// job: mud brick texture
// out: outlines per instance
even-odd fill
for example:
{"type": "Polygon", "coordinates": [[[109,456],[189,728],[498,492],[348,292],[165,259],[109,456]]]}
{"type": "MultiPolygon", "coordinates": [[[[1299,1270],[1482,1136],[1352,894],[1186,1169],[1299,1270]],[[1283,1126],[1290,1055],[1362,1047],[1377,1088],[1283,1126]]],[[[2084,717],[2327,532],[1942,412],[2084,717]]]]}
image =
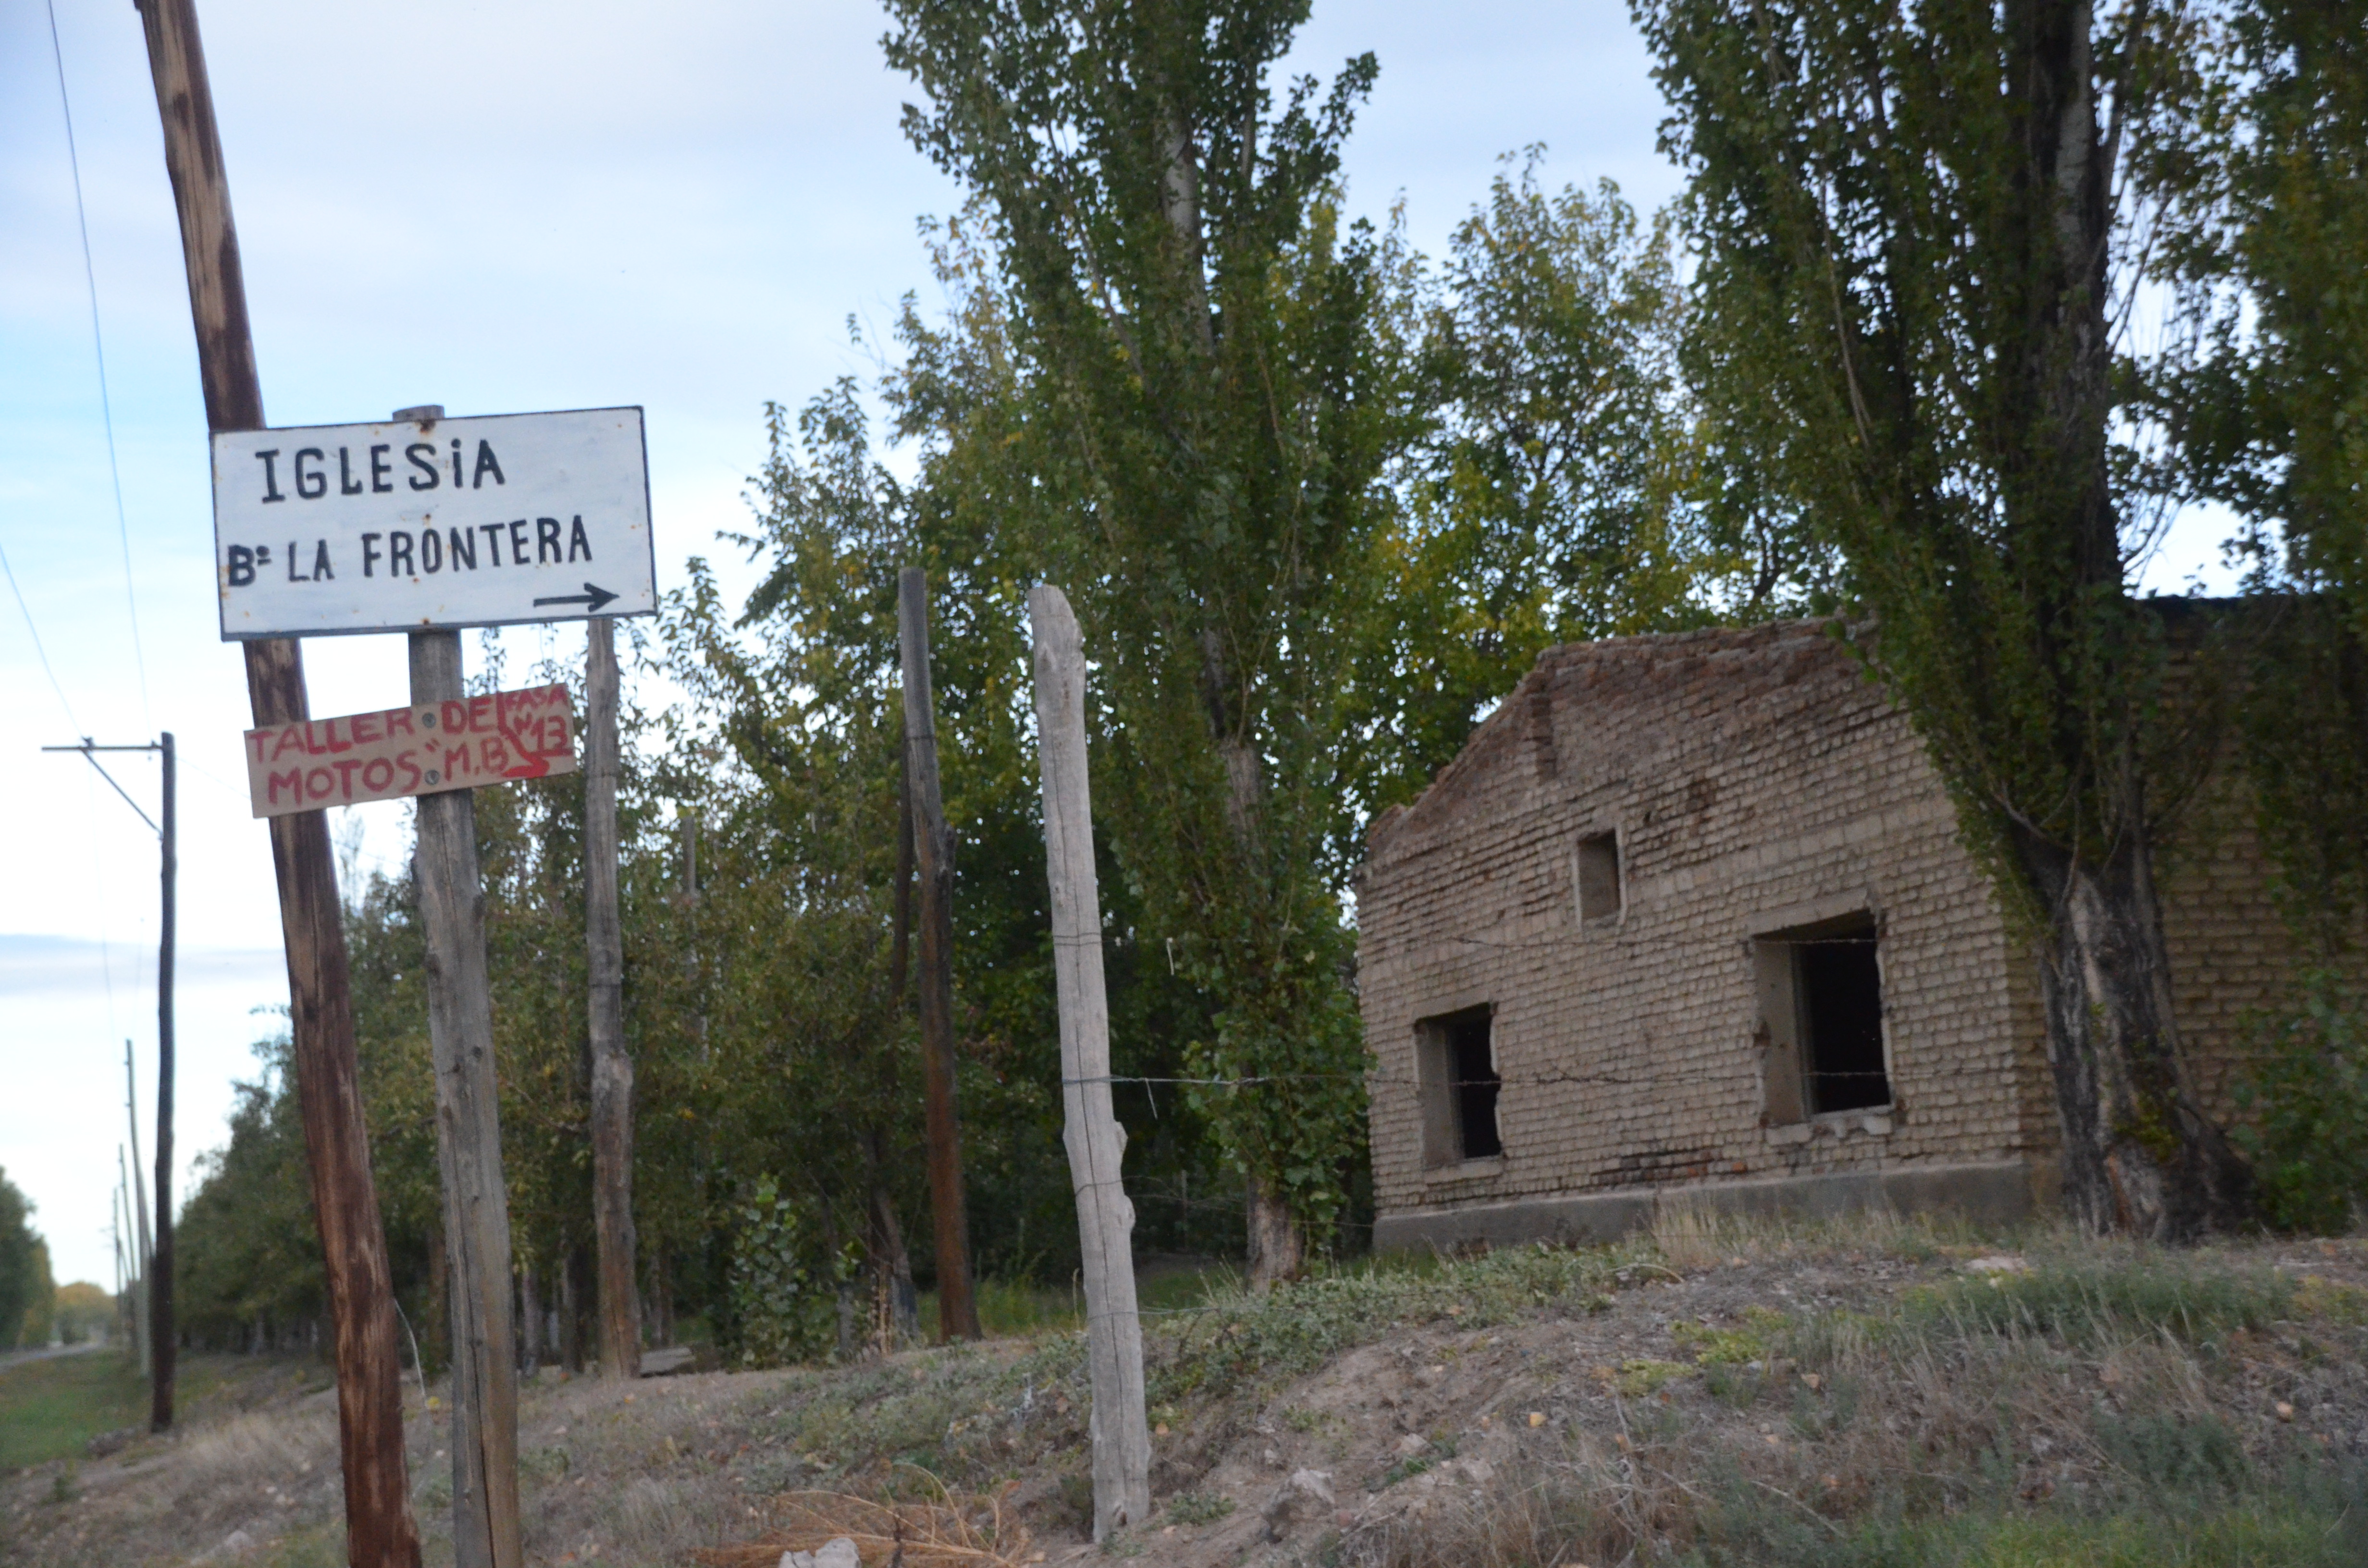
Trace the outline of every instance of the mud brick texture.
{"type": "MultiPolygon", "coordinates": [[[[2054,1189],[2055,1118],[2032,960],[1959,837],[1953,809],[1918,735],[1849,650],[1816,623],[1792,623],[1578,644],[1549,651],[1417,802],[1376,818],[1358,886],[1360,994],[1371,1062],[1371,1131],[1378,1209],[1383,1221],[1491,1206],[1796,1178],[2020,1165],[2042,1205],[2054,1189]],[[1877,936],[1890,1105],[1819,1117],[1791,1109],[1770,1078],[1783,1050],[1766,1019],[1764,937],[1854,916],[1871,918],[1877,936]],[[1427,1019],[1488,1008],[1502,1154],[1466,1162],[1441,1153],[1440,1059],[1420,1047],[1427,1019]],[[1622,893],[1617,913],[1583,920],[1577,891],[1580,841],[1616,834],[1622,893]]],[[[2221,787],[2208,828],[2164,857],[2162,890],[2181,1026],[2207,1108],[2225,1118],[2248,1011],[2273,1005],[2289,979],[2284,941],[2241,804],[2221,787]]]]}

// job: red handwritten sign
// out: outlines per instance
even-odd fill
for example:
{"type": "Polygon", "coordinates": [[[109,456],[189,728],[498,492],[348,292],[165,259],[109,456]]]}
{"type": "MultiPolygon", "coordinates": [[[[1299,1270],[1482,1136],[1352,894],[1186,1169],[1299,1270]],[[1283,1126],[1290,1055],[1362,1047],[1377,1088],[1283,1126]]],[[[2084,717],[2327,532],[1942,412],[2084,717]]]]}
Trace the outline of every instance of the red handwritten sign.
{"type": "Polygon", "coordinates": [[[267,817],[573,772],[578,768],[567,688],[552,685],[248,731],[245,736],[253,815],[267,817]]]}

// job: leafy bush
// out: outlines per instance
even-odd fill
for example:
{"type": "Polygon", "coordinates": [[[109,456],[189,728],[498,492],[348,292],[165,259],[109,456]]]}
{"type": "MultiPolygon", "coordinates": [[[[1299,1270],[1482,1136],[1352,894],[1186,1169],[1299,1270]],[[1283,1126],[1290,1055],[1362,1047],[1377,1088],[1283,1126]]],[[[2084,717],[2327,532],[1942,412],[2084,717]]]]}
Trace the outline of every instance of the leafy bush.
{"type": "Polygon", "coordinates": [[[744,1366],[773,1366],[821,1359],[836,1346],[837,1289],[852,1278],[860,1260],[851,1245],[833,1255],[809,1237],[798,1210],[769,1176],[759,1179],[736,1210],[728,1287],[729,1312],[722,1326],[727,1357],[744,1366]]]}
{"type": "Polygon", "coordinates": [[[2355,1206],[2368,1196],[2368,1028],[2363,1028],[2361,1001],[2323,971],[2305,976],[2301,1013],[2255,1026],[2256,1071],[2237,1087],[2237,1104],[2253,1114],[2252,1123],[2237,1127],[2233,1135],[2253,1160],[2262,1213],[2273,1225],[2295,1231],[2337,1234],[2351,1228],[2355,1206]]]}

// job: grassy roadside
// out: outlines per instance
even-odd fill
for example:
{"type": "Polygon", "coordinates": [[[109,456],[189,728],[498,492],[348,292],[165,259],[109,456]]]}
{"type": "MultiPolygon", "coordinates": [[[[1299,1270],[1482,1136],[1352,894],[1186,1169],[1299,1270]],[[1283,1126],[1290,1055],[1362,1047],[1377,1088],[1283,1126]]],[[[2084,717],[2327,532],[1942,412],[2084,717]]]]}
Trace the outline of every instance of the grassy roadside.
{"type": "Polygon", "coordinates": [[[22,1362],[0,1370],[0,1471],[80,1455],[90,1437],[144,1420],[149,1392],[125,1352],[109,1347],[81,1354],[22,1362]]]}
{"type": "MultiPolygon", "coordinates": [[[[2368,1243],[2243,1241],[2188,1251],[2103,1243],[2044,1227],[2006,1234],[1870,1217],[1821,1226],[1670,1222],[1616,1246],[1369,1259],[1258,1298],[1213,1269],[1145,1284],[1155,1515],[1104,1550],[1167,1568],[2328,1568],[2368,1561],[2368,1243]],[[1278,1489],[1306,1470],[1329,1476],[1326,1504],[1269,1528],[1278,1489]]],[[[1093,1551],[1084,1541],[1090,1392],[1066,1291],[984,1290],[988,1341],[830,1366],[695,1374],[624,1385],[545,1376],[524,1390],[519,1434],[531,1568],[766,1568],[888,1506],[973,1543],[945,1562],[1014,1568],[1093,1551]]],[[[238,1363],[171,1442],[143,1439],[112,1460],[0,1474],[0,1565],[183,1564],[201,1550],[245,1568],[334,1568],[339,1512],[333,1403],[317,1363],[238,1363]]],[[[407,1385],[412,1485],[432,1568],[450,1563],[449,1424],[407,1385]]],[[[882,1536],[866,1568],[890,1563],[897,1544],[882,1536]]]]}

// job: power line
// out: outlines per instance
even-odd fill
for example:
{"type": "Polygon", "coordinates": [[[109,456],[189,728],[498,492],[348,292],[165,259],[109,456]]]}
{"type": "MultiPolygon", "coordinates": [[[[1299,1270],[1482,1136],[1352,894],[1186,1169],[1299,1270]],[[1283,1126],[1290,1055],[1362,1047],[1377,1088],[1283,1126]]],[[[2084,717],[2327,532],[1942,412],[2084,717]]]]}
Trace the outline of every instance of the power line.
{"type": "Polygon", "coordinates": [[[146,727],[154,732],[128,539],[128,529],[111,412],[111,400],[106,374],[100,319],[83,187],[53,0],[48,0],[48,17],[70,159],[93,335],[95,355],[123,568],[128,614],[146,727]]]}
{"type": "Polygon", "coordinates": [[[0,574],[6,575],[27,627],[39,660],[75,733],[81,733],[81,727],[62,686],[56,677],[28,607],[5,551],[5,546],[0,546],[0,574]]]}

